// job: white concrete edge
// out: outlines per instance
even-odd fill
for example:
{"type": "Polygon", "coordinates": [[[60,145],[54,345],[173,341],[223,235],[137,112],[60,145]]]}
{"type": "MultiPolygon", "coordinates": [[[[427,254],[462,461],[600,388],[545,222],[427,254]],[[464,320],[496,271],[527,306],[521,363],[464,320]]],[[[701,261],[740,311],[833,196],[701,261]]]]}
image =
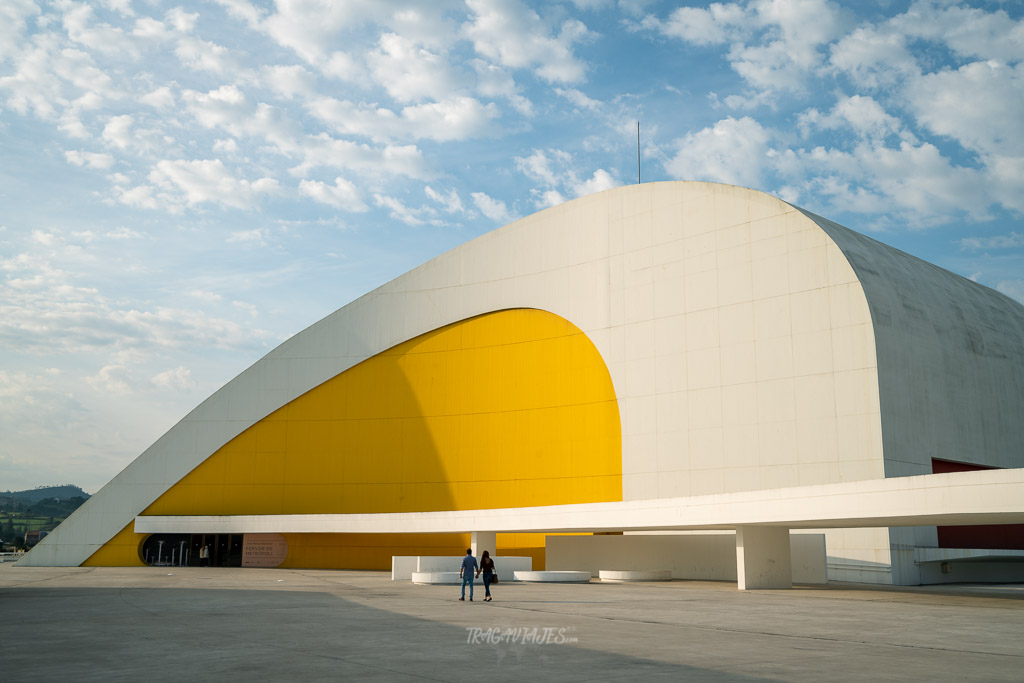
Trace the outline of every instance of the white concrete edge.
{"type": "Polygon", "coordinates": [[[954,548],[919,548],[914,550],[914,561],[918,563],[935,562],[960,561],[1001,560],[1019,561],[1024,560],[1024,550],[1004,549],[976,549],[954,548]]]}
{"type": "Polygon", "coordinates": [[[610,530],[695,529],[724,529],[747,525],[784,526],[790,528],[835,528],[1024,523],[1024,468],[916,476],[692,497],[501,509],[407,513],[214,516],[138,516],[135,520],[135,533],[462,533],[476,531],[511,532],[568,532],[610,530]]]}

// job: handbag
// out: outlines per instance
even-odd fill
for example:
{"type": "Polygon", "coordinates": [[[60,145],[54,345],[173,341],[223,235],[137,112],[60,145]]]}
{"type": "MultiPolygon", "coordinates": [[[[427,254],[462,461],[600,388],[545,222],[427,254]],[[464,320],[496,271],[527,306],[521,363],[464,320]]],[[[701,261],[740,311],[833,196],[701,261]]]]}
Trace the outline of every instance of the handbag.
{"type": "Polygon", "coordinates": [[[498,576],[497,572],[493,572],[491,582],[489,583],[494,584],[495,584],[499,582],[498,580],[498,576]]]}

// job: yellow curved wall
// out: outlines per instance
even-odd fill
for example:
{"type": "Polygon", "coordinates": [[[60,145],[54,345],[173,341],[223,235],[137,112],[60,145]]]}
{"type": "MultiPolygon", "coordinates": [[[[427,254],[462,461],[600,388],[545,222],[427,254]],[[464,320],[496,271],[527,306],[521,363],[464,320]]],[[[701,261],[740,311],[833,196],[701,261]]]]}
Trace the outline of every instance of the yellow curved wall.
{"type": "MultiPolygon", "coordinates": [[[[391,348],[342,373],[272,413],[221,448],[148,507],[144,515],[208,515],[397,512],[513,507],[621,500],[621,441],[618,409],[608,371],[595,347],[578,328],[554,314],[530,309],[516,309],[487,314],[446,326],[391,348]]],[[[288,534],[290,552],[286,566],[390,567],[390,556],[418,547],[451,548],[464,552],[465,535],[423,538],[288,534]]],[[[138,536],[127,528],[84,564],[137,564],[138,536]]],[[[509,542],[520,548],[538,546],[536,535],[509,535],[499,540],[503,554],[510,554],[509,542]]]]}

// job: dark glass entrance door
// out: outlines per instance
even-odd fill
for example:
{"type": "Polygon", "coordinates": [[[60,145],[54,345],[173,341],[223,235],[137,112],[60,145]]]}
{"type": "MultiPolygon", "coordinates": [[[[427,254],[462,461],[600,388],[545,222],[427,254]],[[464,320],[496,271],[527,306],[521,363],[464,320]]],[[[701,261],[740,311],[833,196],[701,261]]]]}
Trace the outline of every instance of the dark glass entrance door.
{"type": "Polygon", "coordinates": [[[233,567],[242,567],[243,534],[153,534],[144,541],[141,551],[143,561],[152,566],[187,566],[196,567],[203,566],[202,557],[203,547],[208,547],[209,553],[208,566],[233,567]]]}

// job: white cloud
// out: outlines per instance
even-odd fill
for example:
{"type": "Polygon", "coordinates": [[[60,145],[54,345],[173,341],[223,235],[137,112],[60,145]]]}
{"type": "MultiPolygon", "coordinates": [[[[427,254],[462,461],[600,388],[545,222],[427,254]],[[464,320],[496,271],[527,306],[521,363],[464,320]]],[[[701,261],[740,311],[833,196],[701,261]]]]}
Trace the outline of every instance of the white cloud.
{"type": "Polygon", "coordinates": [[[677,149],[675,156],[665,163],[665,168],[673,178],[691,180],[708,180],[757,188],[761,186],[764,167],[768,163],[769,141],[772,133],[749,116],[738,119],[728,117],[707,128],[688,134],[676,143],[677,149]]]}
{"type": "Polygon", "coordinates": [[[1024,61],[1013,67],[994,61],[969,63],[956,70],[945,70],[916,79],[904,90],[916,120],[938,135],[955,139],[968,149],[985,154],[1008,155],[1024,155],[1024,137],[1021,133],[1024,117],[1024,61]]]}
{"type": "Polygon", "coordinates": [[[85,382],[94,388],[97,392],[114,395],[124,395],[132,392],[132,379],[127,368],[121,365],[107,365],[94,375],[85,378],[85,382]]]}
{"type": "MultiPolygon", "coordinates": [[[[418,0],[391,0],[387,3],[376,0],[347,0],[343,2],[328,0],[288,0],[276,3],[275,12],[261,21],[258,11],[250,9],[240,13],[249,23],[270,35],[278,44],[293,50],[305,61],[320,68],[325,68],[345,36],[349,36],[368,25],[384,26],[385,31],[400,35],[427,47],[441,47],[454,32],[448,14],[459,9],[459,3],[453,0],[437,0],[426,4],[418,0]]],[[[244,5],[237,0],[233,0],[232,5],[244,5]]]]}
{"type": "Polygon", "coordinates": [[[154,43],[161,42],[173,38],[175,29],[164,22],[150,17],[140,17],[136,21],[134,26],[131,31],[131,35],[135,38],[150,46],[154,43]]]}
{"type": "Polygon", "coordinates": [[[103,236],[113,239],[121,240],[128,239],[138,239],[144,236],[140,233],[125,227],[120,227],[108,232],[103,236]]]}
{"type": "Polygon", "coordinates": [[[586,65],[573,54],[573,44],[589,38],[589,32],[583,23],[573,19],[563,21],[556,35],[551,35],[552,31],[542,20],[537,13],[517,0],[467,0],[467,4],[475,16],[463,26],[463,32],[474,44],[476,51],[506,67],[515,68],[533,68],[537,76],[551,83],[575,83],[585,79],[586,65]]]}
{"type": "Polygon", "coordinates": [[[311,114],[342,134],[363,136],[380,141],[406,138],[445,141],[463,140],[486,134],[491,128],[492,122],[500,113],[496,105],[489,103],[485,105],[468,96],[455,96],[445,100],[407,106],[402,109],[400,115],[389,109],[378,107],[373,108],[327,97],[322,97],[307,103],[311,114]]]}
{"type": "Polygon", "coordinates": [[[622,183],[603,167],[593,171],[590,177],[581,179],[579,165],[570,153],[563,150],[554,150],[536,150],[528,157],[516,157],[514,161],[518,170],[541,186],[530,189],[536,207],[544,208],[563,203],[567,197],[578,197],[612,188],[622,183]]]}
{"type": "Polygon", "coordinates": [[[831,210],[868,214],[888,214],[903,221],[907,228],[920,228],[948,221],[951,217],[965,215],[980,221],[989,216],[988,203],[985,199],[985,178],[983,173],[975,169],[955,166],[930,143],[914,144],[904,140],[897,148],[860,142],[852,152],[820,147],[790,154],[799,162],[797,174],[805,177],[804,188],[819,201],[829,202],[831,210]]]}
{"type": "MultiPolygon", "coordinates": [[[[9,108],[22,114],[33,114],[41,120],[57,118],[59,109],[68,105],[70,96],[65,96],[66,85],[56,70],[62,65],[58,63],[65,55],[57,54],[55,42],[51,36],[35,36],[36,45],[25,49],[10,61],[17,66],[12,75],[0,76],[0,88],[9,93],[5,103],[9,108]]],[[[76,59],[86,57],[83,53],[73,55],[76,59]]]]}
{"type": "Polygon", "coordinates": [[[307,110],[315,117],[341,134],[362,136],[377,140],[387,140],[397,137],[403,137],[402,123],[394,111],[386,108],[363,105],[358,105],[350,101],[321,96],[313,99],[306,103],[307,110]]]}
{"type": "Polygon", "coordinates": [[[1024,212],[1024,188],[1022,188],[1022,179],[1024,179],[1024,155],[1016,156],[991,155],[986,160],[985,174],[988,181],[987,188],[992,198],[1000,203],[1006,208],[1016,212],[1024,212]]]}
{"type": "Polygon", "coordinates": [[[114,164],[114,159],[110,154],[88,152],[80,150],[69,150],[65,152],[65,157],[68,162],[76,166],[87,166],[91,168],[102,169],[108,169],[114,164]]]}
{"type": "Polygon", "coordinates": [[[990,12],[980,8],[969,7],[960,2],[919,0],[912,3],[906,12],[893,18],[889,22],[894,29],[908,36],[944,43],[962,57],[1018,61],[1022,58],[1021,46],[1024,42],[1024,20],[1014,20],[1002,9],[990,12]]]}
{"type": "Polygon", "coordinates": [[[82,139],[87,139],[89,134],[85,126],[75,111],[71,110],[67,110],[61,114],[58,129],[68,136],[73,138],[82,139]]]}
{"type": "Polygon", "coordinates": [[[102,139],[119,150],[141,153],[151,152],[167,142],[157,130],[137,127],[133,116],[125,114],[111,117],[105,125],[101,135],[102,139]]]}
{"type": "Polygon", "coordinates": [[[459,85],[461,80],[443,56],[429,51],[408,38],[392,33],[386,33],[381,36],[377,47],[368,53],[367,60],[376,83],[384,87],[391,97],[400,102],[413,102],[425,99],[444,99],[459,85]]]}
{"type": "Polygon", "coordinates": [[[429,179],[432,175],[426,167],[421,150],[414,145],[386,145],[382,147],[373,147],[348,140],[334,138],[325,133],[309,136],[303,141],[299,153],[302,161],[290,171],[301,177],[314,168],[333,168],[384,177],[389,176],[402,176],[424,180],[429,179]]]}
{"type": "Polygon", "coordinates": [[[1024,304],[1024,279],[1017,279],[1013,280],[1006,280],[998,282],[995,287],[996,290],[1023,304],[1024,304]]]}
{"type": "Polygon", "coordinates": [[[314,94],[316,87],[316,80],[314,75],[300,65],[268,65],[263,67],[264,80],[271,89],[279,95],[287,99],[292,99],[298,96],[308,97],[314,94]]]}
{"type": "Polygon", "coordinates": [[[267,13],[264,9],[255,6],[246,0],[213,0],[218,4],[225,8],[228,13],[233,17],[243,21],[251,28],[258,27],[260,23],[264,18],[267,13]]]}
{"type": "Polygon", "coordinates": [[[972,237],[962,238],[959,242],[961,249],[976,250],[999,249],[1011,249],[1024,247],[1024,234],[1012,232],[1007,235],[999,235],[987,237],[972,237]]]}
{"type": "Polygon", "coordinates": [[[915,59],[907,48],[906,38],[902,33],[890,29],[869,26],[858,28],[838,40],[831,48],[830,64],[846,74],[860,87],[873,88],[884,86],[891,86],[920,71],[915,59]]]}
{"type": "Polygon", "coordinates": [[[177,31],[183,33],[189,33],[194,30],[199,17],[199,13],[192,13],[186,12],[182,7],[176,7],[166,12],[165,17],[166,21],[177,31]]]}
{"type": "Polygon", "coordinates": [[[190,370],[182,365],[178,367],[161,372],[151,378],[151,382],[155,385],[159,387],[176,391],[190,391],[198,386],[197,382],[192,378],[190,370]]]}
{"type": "Polygon", "coordinates": [[[267,246],[268,242],[269,232],[265,229],[259,228],[241,231],[234,231],[225,241],[232,244],[240,244],[248,246],[256,246],[258,247],[267,246]]]}
{"type": "MultiPolygon", "coordinates": [[[[54,436],[63,433],[74,433],[76,437],[81,438],[80,429],[88,426],[83,423],[84,407],[69,388],[70,379],[53,367],[29,372],[11,372],[0,369],[0,403],[5,407],[0,413],[0,428],[6,437],[0,448],[10,452],[0,456],[0,466],[6,479],[10,478],[13,468],[33,472],[38,466],[38,457],[31,449],[32,444],[50,442],[54,436]]],[[[45,460],[60,459],[60,449],[55,449],[45,460]]],[[[54,465],[54,471],[62,471],[61,463],[54,465]]]]}
{"type": "Polygon", "coordinates": [[[151,182],[170,191],[176,191],[182,194],[184,202],[190,206],[205,202],[213,202],[242,209],[251,208],[259,199],[261,195],[275,193],[278,189],[278,182],[274,179],[265,177],[252,181],[238,179],[231,175],[219,159],[186,161],[182,160],[163,160],[157,163],[149,178],[151,182]]]}
{"type": "Polygon", "coordinates": [[[62,24],[69,38],[74,42],[95,51],[113,54],[122,54],[134,58],[138,58],[138,51],[132,38],[119,28],[111,26],[105,23],[93,24],[93,9],[88,5],[71,2],[64,2],[63,7],[62,24]]]}
{"type": "Polygon", "coordinates": [[[576,196],[583,196],[617,187],[622,184],[609,173],[603,169],[598,169],[593,174],[591,178],[580,182],[574,183],[572,189],[576,196]]]}
{"type": "Polygon", "coordinates": [[[248,105],[245,94],[235,85],[226,85],[204,93],[186,89],[182,94],[183,99],[194,117],[205,127],[210,128],[221,126],[230,130],[239,131],[248,113],[248,105]]]}
{"type": "Polygon", "coordinates": [[[57,246],[63,242],[62,238],[51,232],[46,232],[35,228],[31,233],[31,239],[32,241],[45,246],[57,246]]]}
{"type": "Polygon", "coordinates": [[[322,63],[337,43],[338,34],[345,28],[355,28],[373,15],[373,2],[369,0],[350,0],[346,2],[334,2],[330,0],[293,0],[277,4],[275,13],[264,20],[261,27],[281,45],[290,48],[310,64],[322,63]]]}
{"type": "Polygon", "coordinates": [[[252,317],[258,316],[260,311],[256,306],[250,303],[236,300],[231,302],[232,306],[245,312],[252,317]]]}
{"type": "Polygon", "coordinates": [[[559,185],[561,181],[552,168],[552,164],[556,162],[565,165],[571,161],[571,156],[561,150],[550,150],[553,158],[549,158],[547,153],[542,150],[536,150],[528,157],[515,159],[516,166],[522,172],[533,179],[551,186],[559,185]]]}
{"type": "Polygon", "coordinates": [[[238,151],[238,146],[237,141],[231,138],[226,139],[219,139],[214,142],[213,150],[220,152],[233,153],[238,151]]]}
{"type": "MultiPolygon", "coordinates": [[[[651,15],[646,18],[642,25],[695,45],[730,44],[728,59],[733,69],[755,90],[765,94],[781,91],[801,91],[808,76],[822,66],[824,59],[821,47],[841,35],[850,22],[839,5],[829,0],[751,0],[745,3],[713,3],[707,10],[689,7],[677,8],[664,23],[651,15]]],[[[725,101],[732,106],[763,104],[766,99],[755,95],[746,97],[733,96],[725,101]]]]}
{"type": "Polygon", "coordinates": [[[178,213],[181,209],[169,194],[155,193],[155,188],[148,185],[139,185],[132,187],[126,187],[127,183],[118,182],[113,186],[112,191],[117,201],[128,206],[153,210],[165,209],[172,213],[178,213]]]}
{"type": "Polygon", "coordinates": [[[463,140],[484,135],[490,130],[491,122],[500,115],[499,110],[493,103],[483,104],[471,97],[459,96],[436,102],[427,103],[406,107],[402,111],[402,117],[409,123],[408,130],[414,138],[426,138],[439,141],[463,140]]]}
{"type": "Polygon", "coordinates": [[[600,102],[589,97],[577,89],[567,89],[555,88],[555,92],[566,99],[578,108],[591,111],[598,111],[601,106],[600,102]]]}
{"type": "Polygon", "coordinates": [[[242,90],[235,85],[227,85],[204,93],[186,89],[181,96],[186,105],[186,110],[203,127],[211,129],[223,129],[236,138],[250,137],[265,140],[278,152],[285,155],[294,155],[300,148],[301,127],[289,118],[283,110],[265,103],[253,105],[242,90]]]}
{"type": "Polygon", "coordinates": [[[219,294],[211,291],[195,289],[188,292],[188,295],[194,298],[202,301],[215,303],[221,301],[223,297],[219,294]]]}
{"type": "Polygon", "coordinates": [[[491,220],[502,224],[507,223],[513,219],[506,205],[503,201],[492,198],[484,192],[473,192],[471,194],[474,204],[482,214],[491,220]]]}
{"type": "Polygon", "coordinates": [[[38,5],[30,0],[7,0],[0,4],[0,61],[13,54],[17,53],[24,40],[23,35],[29,19],[37,16],[40,12],[38,5]]]}
{"type": "Polygon", "coordinates": [[[870,96],[855,95],[851,97],[841,97],[829,114],[823,115],[816,109],[809,109],[798,116],[798,124],[806,136],[811,131],[845,129],[854,131],[860,138],[883,139],[890,135],[899,133],[902,127],[899,120],[886,112],[880,104],[870,96]]]}
{"type": "Polygon", "coordinates": [[[535,205],[539,208],[546,208],[559,205],[567,201],[566,197],[560,192],[554,189],[549,189],[538,192],[534,192],[535,198],[535,205]]]}
{"type": "Polygon", "coordinates": [[[711,3],[707,9],[692,7],[681,7],[674,10],[665,22],[660,22],[653,16],[646,17],[645,26],[656,27],[665,35],[698,45],[710,45],[723,43],[741,38],[742,33],[754,25],[754,18],[750,15],[737,3],[711,3]]]}
{"type": "Polygon", "coordinates": [[[179,38],[174,52],[183,65],[193,70],[209,72],[216,74],[236,73],[241,70],[239,64],[225,47],[211,42],[192,37],[187,36],[179,38]]]}
{"type": "Polygon", "coordinates": [[[433,49],[445,50],[454,42],[459,28],[451,16],[466,11],[463,0],[436,0],[428,3],[421,0],[393,0],[389,3],[372,3],[385,6],[376,10],[381,13],[375,19],[389,31],[404,36],[417,43],[433,49]]]}
{"type": "Polygon", "coordinates": [[[323,74],[332,78],[353,83],[368,83],[369,79],[364,65],[349,54],[342,51],[333,51],[321,69],[323,74]]]}
{"type": "Polygon", "coordinates": [[[470,62],[477,74],[477,92],[482,96],[491,98],[498,97],[507,99],[517,111],[526,116],[531,116],[533,112],[533,106],[531,101],[521,94],[520,90],[511,74],[503,68],[480,59],[475,59],[470,62]]]}
{"type": "Polygon", "coordinates": [[[466,210],[456,189],[452,188],[449,192],[445,193],[438,192],[428,185],[424,189],[426,195],[434,201],[442,205],[447,213],[454,214],[465,214],[466,210]]]}
{"type": "Polygon", "coordinates": [[[189,391],[195,389],[199,384],[191,376],[191,371],[183,366],[179,366],[175,368],[156,374],[151,381],[159,387],[176,391],[189,391]]]}
{"type": "Polygon", "coordinates": [[[131,134],[131,128],[134,122],[130,115],[119,115],[111,118],[104,129],[102,137],[119,149],[126,149],[133,141],[133,137],[131,134]]]}
{"type": "Polygon", "coordinates": [[[425,221],[419,215],[423,212],[418,209],[414,209],[405,205],[402,201],[394,197],[377,193],[374,196],[374,201],[377,206],[387,208],[391,217],[404,223],[411,226],[415,226],[422,225],[425,221]]]}
{"type": "Polygon", "coordinates": [[[77,114],[82,108],[95,109],[101,102],[119,99],[122,95],[109,76],[97,67],[89,54],[75,48],[63,48],[57,35],[35,34],[9,61],[12,66],[7,75],[0,76],[0,92],[8,93],[4,105],[22,114],[32,114],[43,120],[58,120],[63,117],[73,130],[77,114]]]}
{"type": "Polygon", "coordinates": [[[131,6],[132,0],[100,0],[100,4],[108,9],[119,13],[125,16],[134,16],[134,12],[131,6]]]}
{"type": "Polygon", "coordinates": [[[174,106],[175,100],[174,94],[168,86],[161,86],[146,94],[140,97],[139,101],[156,109],[168,109],[174,106]]]}
{"type": "Polygon", "coordinates": [[[351,212],[364,212],[370,209],[362,200],[358,188],[351,182],[341,177],[336,177],[333,186],[319,181],[302,180],[299,187],[300,193],[311,198],[315,201],[351,212]]]}

